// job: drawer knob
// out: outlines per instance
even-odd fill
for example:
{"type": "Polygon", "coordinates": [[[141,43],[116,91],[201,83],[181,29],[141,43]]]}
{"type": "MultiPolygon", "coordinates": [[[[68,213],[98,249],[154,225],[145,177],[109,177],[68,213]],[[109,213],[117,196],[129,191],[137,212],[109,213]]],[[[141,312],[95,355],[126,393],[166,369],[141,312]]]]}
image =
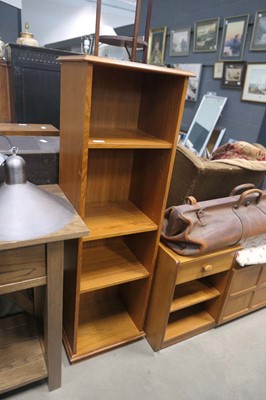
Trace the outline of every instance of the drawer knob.
{"type": "Polygon", "coordinates": [[[212,270],[213,269],[213,265],[209,264],[210,265],[203,266],[204,273],[205,272],[207,272],[212,270]]]}

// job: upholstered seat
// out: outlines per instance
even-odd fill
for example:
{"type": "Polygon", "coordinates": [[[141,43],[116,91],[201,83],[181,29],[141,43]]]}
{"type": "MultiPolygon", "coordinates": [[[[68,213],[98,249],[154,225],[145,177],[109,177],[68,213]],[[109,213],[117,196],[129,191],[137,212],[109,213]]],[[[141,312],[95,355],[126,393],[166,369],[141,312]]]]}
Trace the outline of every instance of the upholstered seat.
{"type": "Polygon", "coordinates": [[[199,201],[228,196],[232,189],[240,184],[249,183],[253,183],[258,187],[262,182],[266,174],[266,170],[260,171],[248,169],[237,166],[215,161],[206,160],[199,157],[183,146],[178,145],[177,148],[173,171],[167,203],[167,207],[183,204],[184,200],[186,196],[193,196],[199,201]]]}

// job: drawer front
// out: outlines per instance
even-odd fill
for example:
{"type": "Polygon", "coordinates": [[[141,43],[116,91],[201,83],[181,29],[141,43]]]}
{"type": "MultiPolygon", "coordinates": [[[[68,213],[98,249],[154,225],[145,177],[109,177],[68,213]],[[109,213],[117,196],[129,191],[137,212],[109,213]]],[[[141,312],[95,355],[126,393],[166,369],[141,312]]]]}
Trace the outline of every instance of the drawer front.
{"type": "Polygon", "coordinates": [[[7,284],[19,282],[29,280],[35,278],[42,277],[46,275],[45,261],[45,245],[37,245],[39,246],[34,246],[11,250],[0,251],[0,288],[7,284]]]}
{"type": "Polygon", "coordinates": [[[203,257],[194,261],[186,263],[181,263],[179,269],[176,282],[177,284],[201,278],[206,276],[215,274],[219,272],[225,271],[230,269],[233,259],[235,252],[214,256],[209,256],[203,257]]]}

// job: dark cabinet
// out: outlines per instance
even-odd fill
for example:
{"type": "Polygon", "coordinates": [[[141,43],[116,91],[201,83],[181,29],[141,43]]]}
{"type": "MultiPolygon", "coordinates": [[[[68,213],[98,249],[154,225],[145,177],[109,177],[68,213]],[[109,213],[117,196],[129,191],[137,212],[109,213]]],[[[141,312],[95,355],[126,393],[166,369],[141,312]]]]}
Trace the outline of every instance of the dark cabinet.
{"type": "Polygon", "coordinates": [[[8,58],[11,86],[12,110],[12,118],[13,122],[24,123],[36,123],[51,124],[58,128],[60,119],[60,64],[57,58],[61,55],[75,54],[58,50],[14,44],[10,43],[8,47],[8,58]]]}

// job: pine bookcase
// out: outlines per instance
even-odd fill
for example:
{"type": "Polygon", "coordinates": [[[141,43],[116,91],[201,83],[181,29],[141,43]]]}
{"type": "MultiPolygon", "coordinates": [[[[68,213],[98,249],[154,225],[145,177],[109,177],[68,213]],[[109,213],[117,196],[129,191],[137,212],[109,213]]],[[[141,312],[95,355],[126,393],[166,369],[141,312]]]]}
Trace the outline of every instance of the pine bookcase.
{"type": "Polygon", "coordinates": [[[138,63],[126,62],[91,56],[61,56],[60,161],[60,186],[88,226],[90,234],[79,241],[77,252],[78,263],[73,262],[65,271],[64,282],[64,342],[70,362],[74,362],[145,336],[143,328],[159,240],[162,221],[175,154],[175,149],[183,111],[188,79],[191,74],[182,71],[138,63]]]}

